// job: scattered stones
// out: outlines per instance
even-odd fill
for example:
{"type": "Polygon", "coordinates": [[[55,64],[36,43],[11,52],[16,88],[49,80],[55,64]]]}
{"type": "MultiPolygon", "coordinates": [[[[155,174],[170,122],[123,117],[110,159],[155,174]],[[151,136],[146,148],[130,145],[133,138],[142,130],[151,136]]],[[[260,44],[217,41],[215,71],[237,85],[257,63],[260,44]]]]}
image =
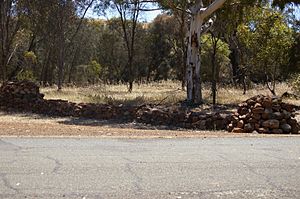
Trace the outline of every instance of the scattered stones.
{"type": "Polygon", "coordinates": [[[272,134],[283,134],[281,133],[290,134],[299,134],[300,127],[296,119],[294,119],[295,115],[295,111],[294,106],[289,104],[283,103],[281,98],[277,97],[273,97],[258,95],[251,98],[240,104],[236,113],[232,116],[230,121],[227,127],[227,131],[235,133],[240,132],[255,133],[272,134]]]}

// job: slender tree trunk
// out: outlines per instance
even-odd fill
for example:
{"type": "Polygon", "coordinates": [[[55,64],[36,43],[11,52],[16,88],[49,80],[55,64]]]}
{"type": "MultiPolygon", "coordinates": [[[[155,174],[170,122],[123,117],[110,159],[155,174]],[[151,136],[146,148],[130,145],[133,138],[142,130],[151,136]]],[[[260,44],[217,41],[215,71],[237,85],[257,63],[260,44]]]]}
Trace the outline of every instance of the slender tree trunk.
{"type": "Polygon", "coordinates": [[[61,41],[59,56],[58,71],[58,90],[61,90],[62,88],[63,81],[64,63],[64,54],[65,49],[64,46],[65,48],[64,41],[64,36],[60,36],[62,37],[60,41],[61,41]]]}
{"type": "Polygon", "coordinates": [[[58,82],[57,87],[58,85],[58,90],[59,92],[62,88],[64,74],[63,76],[64,69],[64,65],[65,49],[65,41],[64,24],[64,20],[63,18],[64,14],[62,14],[62,18],[59,25],[60,25],[59,40],[58,38],[59,43],[58,45],[59,49],[58,66],[58,82]]]}
{"type": "Polygon", "coordinates": [[[79,51],[79,47],[77,47],[74,54],[71,64],[68,76],[68,83],[70,84],[72,81],[72,75],[74,71],[76,57],[77,57],[79,51]]]}
{"type": "MultiPolygon", "coordinates": [[[[216,103],[217,84],[217,80],[216,73],[217,72],[216,67],[216,59],[217,43],[218,43],[217,39],[212,38],[213,43],[213,47],[212,62],[212,87],[213,101],[213,105],[217,104],[216,103]]],[[[213,38],[213,35],[212,36],[213,38]]]]}
{"type": "Polygon", "coordinates": [[[1,45],[1,53],[0,57],[1,61],[0,63],[1,73],[2,80],[5,81],[6,79],[6,58],[7,60],[6,51],[6,47],[5,49],[6,43],[6,39],[7,41],[6,35],[7,37],[6,33],[7,33],[5,24],[7,16],[6,13],[6,6],[4,1],[3,1],[1,2],[0,3],[0,21],[1,45]]]}
{"type": "Polygon", "coordinates": [[[182,56],[182,75],[181,84],[182,90],[185,90],[186,84],[186,75],[184,75],[186,70],[187,54],[186,37],[186,33],[185,24],[186,14],[185,12],[181,12],[180,22],[181,26],[181,38],[182,56]]]}
{"type": "Polygon", "coordinates": [[[129,75],[128,79],[129,77],[129,85],[128,92],[129,92],[131,93],[133,89],[133,84],[134,80],[135,76],[134,78],[133,65],[133,59],[132,55],[130,56],[129,57],[128,66],[129,72],[128,76],[129,75]]]}

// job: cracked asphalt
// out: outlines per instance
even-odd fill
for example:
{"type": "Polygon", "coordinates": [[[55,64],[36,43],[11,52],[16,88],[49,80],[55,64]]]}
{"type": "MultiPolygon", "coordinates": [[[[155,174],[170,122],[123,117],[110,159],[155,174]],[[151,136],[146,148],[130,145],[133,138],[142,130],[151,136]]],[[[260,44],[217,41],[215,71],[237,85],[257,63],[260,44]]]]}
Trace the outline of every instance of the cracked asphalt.
{"type": "Polygon", "coordinates": [[[72,138],[2,138],[0,140],[0,198],[9,198],[13,199],[26,198],[68,198],[81,199],[96,198],[173,198],[177,199],[186,198],[234,198],[238,199],[247,198],[300,198],[300,137],[260,138],[230,138],[154,139],[72,138]]]}

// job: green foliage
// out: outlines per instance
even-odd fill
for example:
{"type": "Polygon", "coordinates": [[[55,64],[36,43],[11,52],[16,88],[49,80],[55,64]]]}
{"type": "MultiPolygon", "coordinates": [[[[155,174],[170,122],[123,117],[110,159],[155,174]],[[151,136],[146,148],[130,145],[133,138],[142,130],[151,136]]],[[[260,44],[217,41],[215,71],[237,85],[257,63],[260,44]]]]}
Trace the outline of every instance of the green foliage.
{"type": "Polygon", "coordinates": [[[101,66],[97,61],[93,60],[93,62],[92,60],[88,66],[88,70],[90,74],[96,77],[99,76],[99,75],[101,71],[101,66]]]}
{"type": "Polygon", "coordinates": [[[21,81],[24,80],[36,81],[36,78],[34,76],[33,71],[28,69],[29,70],[23,70],[18,73],[16,77],[16,79],[21,81]]]}
{"type": "MultiPolygon", "coordinates": [[[[211,35],[210,34],[206,34],[201,37],[202,48],[201,46],[202,71],[202,75],[203,81],[211,81],[212,77],[212,63],[214,47],[213,39],[211,35]]],[[[230,62],[229,57],[230,52],[228,44],[223,41],[220,39],[218,39],[216,47],[216,60],[215,60],[217,72],[217,81],[220,77],[221,74],[223,78],[227,77],[230,77],[229,66],[230,62]]]]}
{"type": "Polygon", "coordinates": [[[27,62],[35,64],[37,62],[37,58],[34,52],[30,51],[25,51],[24,53],[24,57],[27,62]]]}
{"type": "MultiPolygon", "coordinates": [[[[164,0],[157,3],[168,12],[156,18],[152,23],[142,23],[143,17],[139,18],[136,29],[132,33],[131,10],[133,4],[123,7],[127,13],[126,32],[130,42],[131,35],[135,33],[135,41],[133,50],[132,71],[128,71],[128,49],[124,40],[121,18],[115,18],[107,20],[95,19],[81,19],[84,10],[91,1],[85,0],[63,1],[8,0],[0,2],[0,7],[4,10],[0,14],[1,21],[0,38],[3,48],[0,49],[0,76],[3,80],[14,79],[33,79],[46,85],[55,83],[59,79],[58,72],[59,65],[63,67],[64,82],[86,84],[97,82],[100,79],[107,83],[127,82],[132,73],[136,81],[171,79],[182,79],[185,75],[184,69],[186,62],[186,39],[188,12],[183,12],[193,5],[195,1],[178,0],[174,1],[164,0]]],[[[237,68],[245,67],[261,81],[265,79],[264,74],[276,71],[274,79],[283,79],[289,71],[295,73],[300,71],[299,46],[300,42],[299,29],[292,30],[286,25],[285,18],[272,7],[258,9],[271,1],[257,0],[227,0],[223,8],[216,13],[217,19],[212,30],[222,40],[218,41],[216,59],[218,78],[226,79],[230,77],[228,53],[235,50],[240,52],[230,56],[239,60],[241,54],[242,62],[237,63],[237,68]],[[238,34],[235,33],[238,26],[238,34]],[[291,37],[293,33],[295,40],[291,37]]],[[[205,81],[211,81],[213,44],[210,36],[206,35],[202,39],[203,44],[202,49],[202,76],[205,81]]],[[[108,0],[97,0],[95,10],[102,14],[104,10],[119,13],[111,3],[125,3],[138,1],[108,0]]],[[[299,1],[279,0],[272,3],[281,6],[291,2],[295,3],[299,1]]],[[[209,5],[212,1],[204,0],[204,6],[209,5]]],[[[298,22],[294,19],[290,18],[288,23],[298,22]]]]}
{"type": "Polygon", "coordinates": [[[97,80],[99,80],[99,78],[101,70],[101,66],[97,61],[93,60],[94,61],[91,61],[89,65],[88,64],[86,73],[88,81],[89,82],[93,84],[96,83],[97,80]]]}
{"type": "Polygon", "coordinates": [[[87,65],[82,65],[76,66],[76,70],[74,72],[74,80],[76,84],[80,85],[84,85],[88,83],[90,84],[94,84],[98,82],[100,78],[100,74],[102,69],[101,65],[96,61],[94,60],[87,65]]]}
{"type": "Polygon", "coordinates": [[[273,10],[270,10],[266,8],[254,8],[246,22],[238,27],[238,33],[239,39],[242,44],[244,48],[243,59],[244,57],[243,63],[252,73],[256,74],[262,78],[265,78],[265,75],[268,75],[270,79],[274,80],[278,78],[282,73],[282,72],[286,72],[284,68],[288,65],[289,59],[289,50],[293,43],[293,36],[291,28],[289,28],[283,16],[279,13],[273,10]]]}

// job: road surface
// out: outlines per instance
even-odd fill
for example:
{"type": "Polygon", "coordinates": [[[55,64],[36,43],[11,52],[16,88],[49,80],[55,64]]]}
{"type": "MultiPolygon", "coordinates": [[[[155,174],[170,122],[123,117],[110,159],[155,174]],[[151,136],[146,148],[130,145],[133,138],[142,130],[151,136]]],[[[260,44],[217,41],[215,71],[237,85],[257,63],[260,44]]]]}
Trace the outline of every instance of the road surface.
{"type": "Polygon", "coordinates": [[[0,138],[0,198],[70,198],[74,199],[105,198],[172,198],[176,199],[187,198],[234,198],[238,199],[247,198],[300,198],[300,137],[284,138],[229,138],[185,139],[111,139],[89,138],[80,139],[72,138],[0,138]]]}

